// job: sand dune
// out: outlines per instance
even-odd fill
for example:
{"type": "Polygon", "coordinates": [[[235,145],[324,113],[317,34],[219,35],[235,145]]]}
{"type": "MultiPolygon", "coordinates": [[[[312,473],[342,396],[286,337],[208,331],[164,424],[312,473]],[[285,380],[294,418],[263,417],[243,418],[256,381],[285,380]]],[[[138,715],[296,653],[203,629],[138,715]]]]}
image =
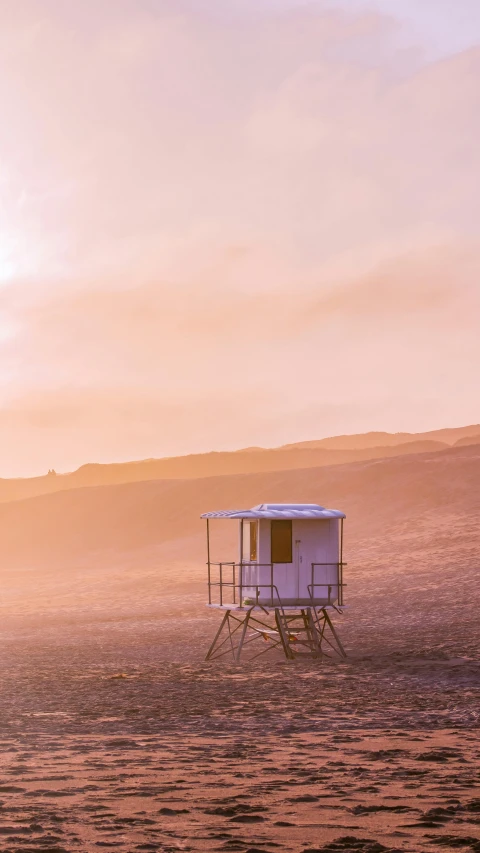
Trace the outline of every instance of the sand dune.
{"type": "Polygon", "coordinates": [[[480,444],[480,432],[469,436],[465,436],[459,439],[455,442],[454,446],[466,446],[476,444],[480,444]]]}
{"type": "Polygon", "coordinates": [[[430,441],[416,441],[395,446],[380,446],[363,449],[339,450],[329,450],[322,448],[308,448],[252,449],[229,452],[215,452],[195,455],[112,464],[85,464],[73,473],[24,479],[0,480],[0,501],[16,500],[86,486],[95,486],[171,478],[180,479],[201,478],[210,476],[294,469],[346,463],[366,459],[443,449],[447,447],[447,443],[430,441]]]}
{"type": "Polygon", "coordinates": [[[350,450],[380,447],[397,446],[415,441],[435,441],[444,443],[452,446],[457,440],[479,434],[480,430],[477,424],[464,427],[456,428],[446,428],[420,433],[413,433],[401,432],[397,433],[377,432],[329,437],[322,440],[302,442],[290,445],[286,445],[283,447],[312,448],[321,447],[327,449],[350,450]]]}
{"type": "Polygon", "coordinates": [[[429,452],[447,447],[457,439],[476,435],[480,430],[479,425],[453,429],[446,429],[418,435],[403,433],[394,434],[382,433],[368,433],[364,435],[344,436],[310,442],[305,442],[274,449],[252,448],[231,452],[215,452],[178,457],[145,460],[114,464],[85,464],[72,473],[58,475],[52,474],[41,477],[20,479],[0,480],[0,501],[17,500],[74,488],[169,478],[186,479],[219,475],[262,472],[324,466],[412,453],[429,452]]]}
{"type": "MultiPolygon", "coordinates": [[[[433,513],[446,519],[453,517],[474,529],[474,514],[479,510],[480,446],[473,445],[440,451],[324,467],[186,480],[160,480],[76,489],[3,504],[0,508],[0,534],[4,559],[15,560],[51,559],[103,550],[132,551],[182,539],[191,542],[203,529],[199,517],[202,512],[217,508],[248,507],[263,501],[310,501],[344,509],[351,518],[352,535],[358,540],[381,535],[383,528],[402,527],[407,520],[433,513]]],[[[192,556],[188,546],[184,551],[184,558],[192,556]]]]}

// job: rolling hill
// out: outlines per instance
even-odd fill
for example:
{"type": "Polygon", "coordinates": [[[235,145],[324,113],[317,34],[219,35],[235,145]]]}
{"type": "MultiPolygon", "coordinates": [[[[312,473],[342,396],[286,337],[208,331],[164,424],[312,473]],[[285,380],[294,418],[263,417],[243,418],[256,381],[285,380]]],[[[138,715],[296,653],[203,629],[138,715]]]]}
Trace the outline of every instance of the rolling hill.
{"type": "Polygon", "coordinates": [[[429,452],[444,449],[456,441],[471,437],[480,432],[479,425],[415,435],[404,434],[369,433],[362,436],[344,436],[313,442],[304,442],[275,449],[254,448],[232,452],[215,452],[176,457],[109,464],[87,464],[70,473],[32,478],[14,479],[0,479],[0,501],[20,500],[38,495],[89,486],[96,486],[161,479],[187,479],[226,475],[244,474],[321,467],[407,454],[429,452]]]}
{"type": "MultiPolygon", "coordinates": [[[[169,479],[74,489],[0,505],[0,537],[4,562],[42,562],[46,560],[64,560],[107,552],[134,552],[176,543],[179,558],[199,558],[203,549],[201,513],[211,509],[247,507],[263,501],[308,501],[343,509],[349,518],[349,535],[357,544],[375,537],[389,551],[393,540],[421,541],[427,517],[446,545],[452,526],[465,528],[465,547],[478,539],[478,513],[480,509],[480,445],[473,445],[434,452],[363,461],[340,465],[182,480],[169,479]]],[[[236,526],[219,522],[220,528],[231,530],[236,526]]]]}

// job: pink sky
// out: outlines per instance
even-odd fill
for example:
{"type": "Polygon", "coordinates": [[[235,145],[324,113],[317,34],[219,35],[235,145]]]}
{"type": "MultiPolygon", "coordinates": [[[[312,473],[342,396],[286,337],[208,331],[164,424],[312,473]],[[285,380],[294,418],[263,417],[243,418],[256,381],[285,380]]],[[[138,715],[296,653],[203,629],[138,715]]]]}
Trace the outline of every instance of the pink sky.
{"type": "MultiPolygon", "coordinates": [[[[3,381],[0,387],[0,477],[71,469],[86,461],[106,461],[299,440],[370,429],[417,430],[479,422],[480,210],[480,48],[473,42],[432,53],[417,27],[396,19],[393,0],[386,16],[362,2],[254,3],[139,0],[14,0],[2,4],[0,15],[0,347],[3,381]]],[[[467,0],[452,2],[452,27],[462,24],[467,0]]]]}

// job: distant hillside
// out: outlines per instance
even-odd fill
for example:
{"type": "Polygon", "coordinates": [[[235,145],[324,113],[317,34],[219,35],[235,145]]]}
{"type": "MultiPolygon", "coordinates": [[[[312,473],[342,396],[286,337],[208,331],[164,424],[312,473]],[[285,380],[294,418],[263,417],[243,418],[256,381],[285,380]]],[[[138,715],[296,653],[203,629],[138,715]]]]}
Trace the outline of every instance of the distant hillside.
{"type": "MultiPolygon", "coordinates": [[[[58,559],[67,566],[73,559],[90,557],[95,560],[101,553],[123,554],[173,543],[180,558],[203,558],[203,524],[199,517],[202,512],[215,509],[248,507],[263,501],[307,501],[340,508],[347,512],[349,538],[358,544],[370,537],[376,538],[380,552],[391,553],[408,539],[411,551],[409,559],[414,561],[416,551],[428,539],[428,548],[452,549],[454,541],[460,563],[467,553],[478,554],[478,514],[480,510],[480,447],[474,445],[431,453],[400,456],[326,467],[182,480],[161,480],[71,490],[0,505],[0,536],[3,567],[19,562],[33,565],[58,559]]],[[[232,534],[235,541],[237,535],[235,525],[219,522],[220,537],[232,534]]]]}
{"type": "Polygon", "coordinates": [[[307,468],[312,468],[405,454],[427,452],[446,448],[448,444],[432,441],[416,441],[390,447],[375,447],[353,450],[329,450],[322,448],[309,449],[302,447],[283,448],[270,450],[254,449],[232,452],[213,452],[204,454],[112,464],[88,464],[69,474],[44,476],[30,479],[0,480],[0,502],[15,500],[77,488],[161,479],[186,479],[307,468]]]}
{"type": "Polygon", "coordinates": [[[458,440],[463,440],[480,433],[480,425],[451,429],[445,429],[419,435],[404,433],[393,434],[383,433],[370,433],[354,436],[342,436],[284,446],[276,449],[249,448],[232,452],[214,452],[184,456],[107,464],[89,463],[70,473],[56,475],[52,473],[42,477],[19,479],[0,479],[0,502],[22,499],[87,486],[96,486],[161,479],[186,479],[322,467],[407,454],[429,452],[444,449],[458,440]]]}
{"type": "Polygon", "coordinates": [[[363,434],[346,435],[331,437],[319,440],[309,441],[286,445],[281,449],[298,448],[305,448],[309,449],[320,448],[342,450],[350,450],[371,448],[380,446],[385,447],[397,446],[402,444],[420,440],[431,440],[443,442],[447,445],[452,445],[465,438],[480,434],[480,425],[471,425],[466,427],[452,428],[445,428],[423,433],[401,433],[371,432],[363,434]]]}
{"type": "Polygon", "coordinates": [[[480,444],[480,432],[477,434],[463,437],[456,441],[454,446],[459,447],[463,446],[467,446],[476,444],[480,444]]]}

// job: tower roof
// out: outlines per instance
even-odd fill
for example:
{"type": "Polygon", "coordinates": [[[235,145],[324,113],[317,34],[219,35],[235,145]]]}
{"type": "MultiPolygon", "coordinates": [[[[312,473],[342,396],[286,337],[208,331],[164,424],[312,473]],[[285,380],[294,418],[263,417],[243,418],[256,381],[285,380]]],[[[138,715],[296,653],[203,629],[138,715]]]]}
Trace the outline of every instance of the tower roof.
{"type": "Polygon", "coordinates": [[[341,511],[333,509],[329,509],[316,504],[298,504],[262,503],[250,509],[212,511],[202,514],[201,518],[260,519],[315,519],[346,518],[345,514],[341,511]]]}

